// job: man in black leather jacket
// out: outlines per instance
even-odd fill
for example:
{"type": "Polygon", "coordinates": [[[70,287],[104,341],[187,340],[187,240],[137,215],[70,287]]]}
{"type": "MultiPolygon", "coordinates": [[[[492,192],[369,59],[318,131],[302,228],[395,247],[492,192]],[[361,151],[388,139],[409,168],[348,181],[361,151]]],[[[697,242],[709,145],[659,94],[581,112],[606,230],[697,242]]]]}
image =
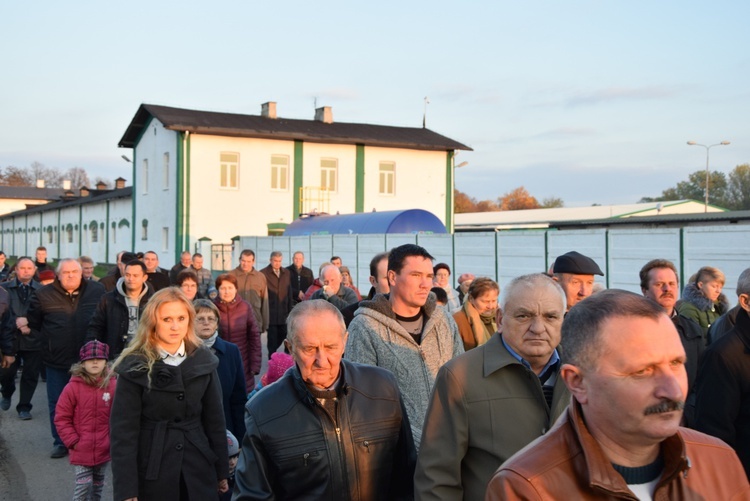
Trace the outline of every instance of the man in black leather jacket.
{"type": "Polygon", "coordinates": [[[246,405],[246,432],[237,469],[234,499],[327,499],[376,500],[411,499],[413,495],[413,478],[416,456],[409,423],[394,376],[386,370],[342,360],[347,335],[343,319],[337,308],[323,300],[309,300],[296,306],[287,319],[288,337],[285,342],[296,363],[276,382],[258,392],[246,405]]]}

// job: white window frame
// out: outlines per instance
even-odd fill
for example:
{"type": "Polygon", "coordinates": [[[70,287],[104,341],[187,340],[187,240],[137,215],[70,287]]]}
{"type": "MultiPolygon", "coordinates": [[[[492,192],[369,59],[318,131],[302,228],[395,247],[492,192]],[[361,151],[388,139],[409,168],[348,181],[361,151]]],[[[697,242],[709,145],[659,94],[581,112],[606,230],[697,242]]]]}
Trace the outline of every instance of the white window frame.
{"type": "Polygon", "coordinates": [[[220,152],[220,175],[219,186],[223,189],[239,189],[240,159],[239,153],[233,152],[220,152]],[[235,156],[234,160],[229,158],[230,155],[235,156]]]}
{"type": "Polygon", "coordinates": [[[270,189],[273,191],[281,191],[285,192],[288,191],[289,181],[288,183],[289,175],[289,156],[285,155],[271,155],[271,178],[270,189]]]}
{"type": "Polygon", "coordinates": [[[321,158],[320,162],[321,186],[321,190],[328,191],[334,193],[338,193],[338,159],[334,158],[321,158]]]}
{"type": "Polygon", "coordinates": [[[142,176],[143,178],[142,182],[143,194],[148,194],[149,184],[148,175],[149,177],[149,170],[148,159],[142,159],[142,176]]]}
{"type": "Polygon", "coordinates": [[[395,196],[395,162],[389,161],[381,161],[379,164],[379,177],[378,192],[380,195],[391,196],[395,196]]]}
{"type": "Polygon", "coordinates": [[[169,190],[170,168],[170,156],[169,152],[163,152],[163,186],[164,184],[163,190],[169,190]]]}

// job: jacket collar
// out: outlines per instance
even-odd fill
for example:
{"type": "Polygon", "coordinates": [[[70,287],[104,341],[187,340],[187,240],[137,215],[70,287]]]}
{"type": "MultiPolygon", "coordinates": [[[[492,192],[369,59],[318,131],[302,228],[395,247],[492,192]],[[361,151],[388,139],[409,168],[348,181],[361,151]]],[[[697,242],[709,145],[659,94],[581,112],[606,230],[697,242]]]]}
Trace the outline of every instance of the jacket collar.
{"type": "Polygon", "coordinates": [[[745,347],[745,352],[750,354],[750,316],[745,310],[740,307],[736,318],[736,322],[734,330],[745,347]]]}
{"type": "MultiPolygon", "coordinates": [[[[580,404],[573,398],[568,409],[567,419],[580,445],[585,464],[586,472],[577,472],[586,476],[585,480],[592,486],[611,492],[633,496],[625,480],[613,467],[609,459],[586,427],[580,404]]],[[[685,444],[679,432],[662,442],[661,449],[665,466],[657,487],[671,481],[674,477],[682,472],[686,474],[691,464],[687,457],[685,444]]]]}

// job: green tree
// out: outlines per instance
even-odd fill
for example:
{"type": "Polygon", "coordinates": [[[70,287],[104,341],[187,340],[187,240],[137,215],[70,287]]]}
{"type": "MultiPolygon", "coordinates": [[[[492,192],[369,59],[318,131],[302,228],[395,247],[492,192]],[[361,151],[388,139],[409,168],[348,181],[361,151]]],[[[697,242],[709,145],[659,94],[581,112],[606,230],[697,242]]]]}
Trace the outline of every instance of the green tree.
{"type": "Polygon", "coordinates": [[[564,202],[561,198],[553,197],[548,197],[543,199],[540,205],[540,208],[564,208],[564,202]]]}
{"type": "Polygon", "coordinates": [[[750,164],[745,163],[735,167],[729,175],[727,194],[727,207],[736,210],[750,210],[750,164]]]}
{"type": "MultiPolygon", "coordinates": [[[[640,202],[669,201],[691,199],[689,200],[703,201],[705,197],[706,175],[705,170],[699,170],[694,172],[689,175],[688,180],[678,182],[676,186],[665,189],[660,197],[643,197],[640,202]]],[[[712,171],[709,176],[709,203],[715,205],[726,207],[728,202],[727,197],[727,193],[728,185],[726,175],[718,171],[712,171]]]]}

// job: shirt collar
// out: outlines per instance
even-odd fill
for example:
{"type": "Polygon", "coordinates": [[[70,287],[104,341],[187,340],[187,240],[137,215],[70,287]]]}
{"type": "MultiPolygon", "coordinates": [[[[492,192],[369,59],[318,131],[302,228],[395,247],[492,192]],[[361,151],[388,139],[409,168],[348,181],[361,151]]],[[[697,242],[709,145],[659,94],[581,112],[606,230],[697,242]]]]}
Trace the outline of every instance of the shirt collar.
{"type": "Polygon", "coordinates": [[[159,346],[159,352],[161,357],[164,362],[171,365],[170,362],[174,362],[181,361],[181,359],[185,357],[186,352],[185,349],[185,345],[184,341],[182,341],[177,351],[173,354],[171,354],[159,346]]]}
{"type": "MultiPolygon", "coordinates": [[[[560,359],[559,355],[556,349],[555,349],[547,363],[539,374],[540,379],[545,378],[548,371],[552,368],[556,367],[560,359]]],[[[530,364],[509,346],[501,335],[501,340],[504,346],[509,353],[517,360],[528,369],[533,371],[530,364]]]]}

